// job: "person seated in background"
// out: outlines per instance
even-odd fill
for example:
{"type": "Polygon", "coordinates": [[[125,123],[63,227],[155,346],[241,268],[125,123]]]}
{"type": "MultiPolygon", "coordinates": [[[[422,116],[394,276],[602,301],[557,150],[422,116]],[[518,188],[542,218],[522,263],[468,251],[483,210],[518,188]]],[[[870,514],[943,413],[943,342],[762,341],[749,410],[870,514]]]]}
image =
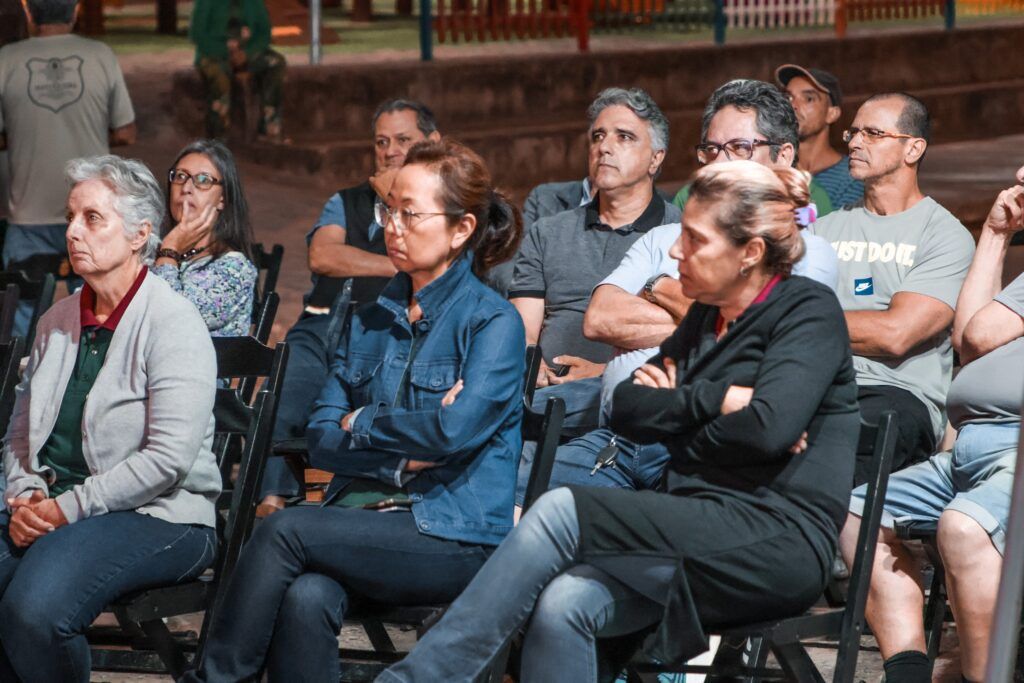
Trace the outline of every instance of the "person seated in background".
{"type": "MultiPolygon", "coordinates": [[[[836,291],[846,316],[858,377],[860,407],[866,422],[876,423],[882,411],[896,410],[900,417],[893,472],[932,456],[946,429],[945,398],[951,381],[953,356],[950,334],[956,301],[975,249],[973,237],[951,213],[921,192],[917,174],[930,137],[930,117],[923,103],[905,92],[871,96],[860,108],[844,137],[849,146],[851,175],[865,184],[864,202],[837,210],[816,222],[809,230],[829,241],[839,257],[839,284],[836,291]]],[[[871,459],[868,444],[863,445],[855,472],[855,484],[867,483],[871,459]]]]}
{"type": "Polygon", "coordinates": [[[89,680],[90,656],[85,631],[99,614],[119,597],[147,588],[192,580],[212,564],[217,544],[215,503],[221,490],[221,476],[213,453],[216,358],[209,333],[197,310],[147,269],[159,242],[156,232],[164,213],[161,187],[142,163],[109,155],[73,160],[68,164],[67,245],[74,272],[85,280],[84,288],[57,302],[41,319],[19,388],[2,453],[8,479],[5,508],[0,517],[0,680],[62,683],[89,680]]]}
{"type": "MultiPolygon", "coordinates": [[[[543,183],[533,188],[526,198],[523,209],[523,229],[528,231],[537,220],[585,205],[591,201],[593,183],[589,177],[576,181],[543,183]]],[[[488,273],[485,282],[501,294],[507,297],[514,270],[514,259],[498,266],[488,273]]]]}
{"type": "Polygon", "coordinates": [[[585,487],[560,488],[541,497],[436,625],[427,632],[408,656],[377,677],[379,683],[473,680],[519,628],[525,625],[521,679],[585,682],[612,679],[619,667],[600,648],[598,638],[620,638],[655,628],[648,655],[672,666],[708,649],[705,628],[792,615],[814,604],[825,587],[849,497],[859,425],[855,379],[843,314],[832,291],[819,283],[789,273],[804,252],[793,210],[809,201],[806,173],[791,168],[773,169],[748,161],[706,167],[697,172],[683,217],[682,233],[673,249],[684,293],[696,302],[657,356],[615,389],[611,423],[616,432],[640,443],[665,442],[672,456],[662,492],[585,487]]]}
{"type": "MultiPolygon", "coordinates": [[[[619,266],[596,286],[584,318],[583,333],[589,338],[612,344],[619,352],[607,365],[602,380],[601,416],[609,415],[613,388],[658,352],[658,346],[669,336],[687,312],[692,300],[685,296],[677,276],[679,266],[669,252],[680,234],[680,223],[653,228],[632,246],[619,266]]],[[[703,115],[702,144],[697,149],[700,166],[727,163],[749,153],[750,160],[770,168],[791,168],[799,150],[789,142],[781,144],[773,157],[770,146],[741,143],[762,138],[796,140],[797,120],[790,105],[775,87],[761,81],[745,80],[726,83],[710,96],[703,115]],[[711,141],[732,141],[723,146],[711,141]]],[[[603,418],[599,428],[558,447],[550,488],[570,484],[632,488],[637,489],[656,488],[670,455],[663,444],[638,444],[613,432],[603,418]],[[614,440],[615,448],[598,457],[614,440]]],[[[809,277],[835,289],[837,277],[836,254],[825,240],[802,229],[799,234],[805,244],[805,255],[793,266],[793,274],[809,277]]],[[[529,468],[522,466],[516,500],[523,501],[529,468]]],[[[802,207],[794,213],[799,224],[810,217],[802,207]]],[[[530,464],[532,455],[524,452],[524,463],[530,464]]]]}
{"type": "Polygon", "coordinates": [[[223,143],[213,140],[197,140],[183,148],[168,172],[167,191],[167,222],[152,271],[197,307],[212,336],[244,336],[250,333],[254,295],[258,272],[253,262],[255,247],[246,198],[233,156],[223,143]]]}
{"type": "Polygon", "coordinates": [[[271,681],[309,680],[336,681],[340,678],[337,637],[350,600],[357,596],[386,604],[425,604],[451,601],[459,594],[512,526],[515,469],[520,453],[525,340],[522,322],[512,306],[479,280],[479,275],[513,255],[522,235],[520,212],[492,189],[490,173],[476,152],[448,140],[414,145],[378,213],[397,273],[376,302],[358,308],[336,354],[329,378],[309,422],[308,439],[313,465],[335,472],[324,507],[294,507],[275,514],[260,524],[244,551],[213,622],[201,667],[183,680],[233,682],[254,679],[265,668],[271,681]]]}
{"type": "Polygon", "coordinates": [[[653,188],[668,146],[669,132],[667,119],[647,92],[637,89],[610,88],[601,92],[588,109],[590,143],[589,173],[596,196],[588,204],[540,220],[530,227],[516,258],[509,298],[523,317],[528,344],[539,344],[544,356],[536,386],[550,388],[536,392],[536,402],[540,407],[550,396],[559,396],[567,402],[566,433],[582,434],[597,426],[601,373],[614,352],[611,346],[584,338],[583,319],[593,288],[619,264],[629,247],[654,227],[679,221],[679,211],[656,194],[653,188]]]}
{"type": "Polygon", "coordinates": [[[196,0],[192,9],[189,28],[189,38],[196,46],[195,63],[204,84],[207,104],[206,121],[206,135],[212,138],[222,138],[230,127],[231,91],[232,78],[235,72],[246,71],[253,76],[259,97],[259,135],[273,141],[283,141],[281,112],[282,94],[286,65],[285,57],[271,48],[271,21],[263,0],[196,0]]]}
{"type": "MultiPolygon", "coordinates": [[[[1021,388],[1024,384],[1024,274],[1002,289],[1001,280],[1010,239],[1024,227],[1024,167],[1018,171],[1018,184],[1000,194],[984,223],[975,256],[959,294],[953,325],[953,342],[963,364],[947,395],[947,410],[958,435],[952,452],[942,452],[890,476],[865,616],[882,652],[887,683],[930,683],[932,666],[925,652],[923,580],[914,559],[892,529],[895,521],[910,522],[915,528],[937,532],[938,548],[945,571],[945,582],[957,628],[962,678],[966,681],[983,681],[1002,565],[1021,418],[1021,388]]],[[[848,563],[852,562],[863,509],[864,487],[854,490],[849,519],[842,533],[841,547],[848,563]]]]}
{"type": "MultiPolygon", "coordinates": [[[[352,305],[373,303],[397,270],[386,252],[383,227],[375,219],[375,206],[387,192],[395,172],[401,167],[410,148],[419,141],[440,139],[433,113],[423,104],[407,100],[387,100],[380,105],[373,116],[374,175],[367,181],[338,191],[326,203],[319,218],[307,236],[308,263],[312,276],[312,288],[304,299],[304,311],[285,337],[290,350],[273,436],[275,442],[303,437],[314,401],[327,380],[328,371],[339,337],[342,320],[332,314],[332,307],[349,280],[352,305]]],[[[283,508],[288,500],[299,495],[303,487],[296,479],[283,458],[270,458],[266,466],[257,514],[265,516],[283,508]]]]}
{"type": "Polygon", "coordinates": [[[776,82],[782,87],[793,106],[799,122],[800,154],[796,166],[813,174],[814,181],[827,193],[832,207],[836,209],[859,202],[863,197],[863,183],[850,175],[849,156],[841,154],[830,145],[830,127],[841,119],[842,94],[838,80],[832,73],[816,68],[808,68],[786,63],[775,70],[776,82]]]}

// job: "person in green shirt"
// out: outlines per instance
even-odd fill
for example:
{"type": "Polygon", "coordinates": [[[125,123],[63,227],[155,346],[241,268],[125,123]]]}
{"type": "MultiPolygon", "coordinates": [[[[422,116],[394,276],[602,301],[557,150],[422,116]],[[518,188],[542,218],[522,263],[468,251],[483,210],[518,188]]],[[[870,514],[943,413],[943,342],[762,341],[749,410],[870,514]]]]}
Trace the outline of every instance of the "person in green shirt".
{"type": "Polygon", "coordinates": [[[195,63],[204,82],[207,103],[206,124],[208,137],[222,138],[230,124],[231,86],[232,75],[239,72],[248,72],[254,78],[260,101],[260,135],[273,140],[282,140],[281,103],[286,61],[281,54],[271,49],[271,23],[263,0],[196,0],[191,17],[189,36],[196,47],[195,63]]]}

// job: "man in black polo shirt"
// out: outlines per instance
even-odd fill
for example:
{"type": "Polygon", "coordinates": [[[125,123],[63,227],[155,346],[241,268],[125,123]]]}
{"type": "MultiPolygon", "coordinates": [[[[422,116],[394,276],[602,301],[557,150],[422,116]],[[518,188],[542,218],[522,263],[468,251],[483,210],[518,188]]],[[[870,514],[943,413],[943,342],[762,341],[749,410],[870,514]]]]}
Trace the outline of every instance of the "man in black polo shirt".
{"type": "MultiPolygon", "coordinates": [[[[354,303],[373,302],[396,271],[386,253],[383,228],[374,220],[374,205],[378,198],[377,191],[404,162],[408,150],[419,141],[440,139],[433,113],[421,103],[398,99],[385,102],[379,106],[373,117],[375,175],[361,184],[338,191],[326,202],[320,217],[307,237],[308,259],[313,285],[304,302],[304,312],[285,338],[290,347],[289,361],[282,389],[273,438],[276,442],[304,436],[309,412],[323,385],[340,331],[341,320],[329,313],[346,280],[351,280],[351,298],[354,303]]],[[[266,515],[284,506],[285,499],[299,495],[300,487],[280,457],[267,462],[259,514],[266,515]]]]}
{"type": "Polygon", "coordinates": [[[582,328],[584,316],[593,288],[618,266],[629,247],[651,228],[681,220],[680,209],[663,200],[653,189],[668,146],[668,121],[651,97],[641,89],[608,88],[600,94],[587,110],[590,123],[589,173],[596,196],[587,204],[537,221],[528,231],[516,259],[509,297],[524,320],[527,342],[541,345],[544,360],[538,380],[538,387],[552,387],[537,393],[539,402],[556,393],[567,400],[567,432],[596,429],[601,372],[614,353],[613,346],[585,339],[582,328]]]}

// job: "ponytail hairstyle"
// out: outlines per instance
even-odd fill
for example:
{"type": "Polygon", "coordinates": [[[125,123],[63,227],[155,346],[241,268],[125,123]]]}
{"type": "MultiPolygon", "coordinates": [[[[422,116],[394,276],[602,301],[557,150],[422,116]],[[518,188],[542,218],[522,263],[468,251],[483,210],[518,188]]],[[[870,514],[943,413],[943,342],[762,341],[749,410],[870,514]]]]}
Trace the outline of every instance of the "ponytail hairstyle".
{"type": "MultiPolygon", "coordinates": [[[[421,141],[408,151],[404,165],[420,164],[431,168],[440,178],[441,190],[438,199],[445,211],[453,216],[472,215],[476,218],[476,227],[463,248],[473,250],[473,271],[479,278],[495,266],[512,258],[517,251],[523,235],[521,212],[504,195],[493,188],[491,175],[481,157],[467,146],[449,138],[436,141],[421,141]]],[[[458,221],[457,217],[448,217],[449,226],[458,221]]]]}
{"type": "Polygon", "coordinates": [[[706,165],[695,174],[689,197],[714,207],[715,225],[739,248],[758,236],[765,242],[764,265],[772,274],[790,275],[794,264],[804,256],[805,248],[796,219],[795,210],[810,203],[810,174],[795,168],[770,168],[751,161],[736,161],[729,163],[706,165]]]}

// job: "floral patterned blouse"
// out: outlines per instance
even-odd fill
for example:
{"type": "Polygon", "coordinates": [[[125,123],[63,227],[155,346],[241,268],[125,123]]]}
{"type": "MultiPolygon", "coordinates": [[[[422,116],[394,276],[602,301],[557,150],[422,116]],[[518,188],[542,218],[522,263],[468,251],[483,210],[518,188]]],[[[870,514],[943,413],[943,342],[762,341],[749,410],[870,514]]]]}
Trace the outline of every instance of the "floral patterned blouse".
{"type": "Polygon", "coordinates": [[[258,274],[255,265],[239,252],[228,252],[215,259],[209,256],[173,266],[168,264],[152,266],[151,270],[170,284],[172,288],[194,304],[202,316],[212,337],[249,335],[254,298],[254,291],[258,274]]]}

